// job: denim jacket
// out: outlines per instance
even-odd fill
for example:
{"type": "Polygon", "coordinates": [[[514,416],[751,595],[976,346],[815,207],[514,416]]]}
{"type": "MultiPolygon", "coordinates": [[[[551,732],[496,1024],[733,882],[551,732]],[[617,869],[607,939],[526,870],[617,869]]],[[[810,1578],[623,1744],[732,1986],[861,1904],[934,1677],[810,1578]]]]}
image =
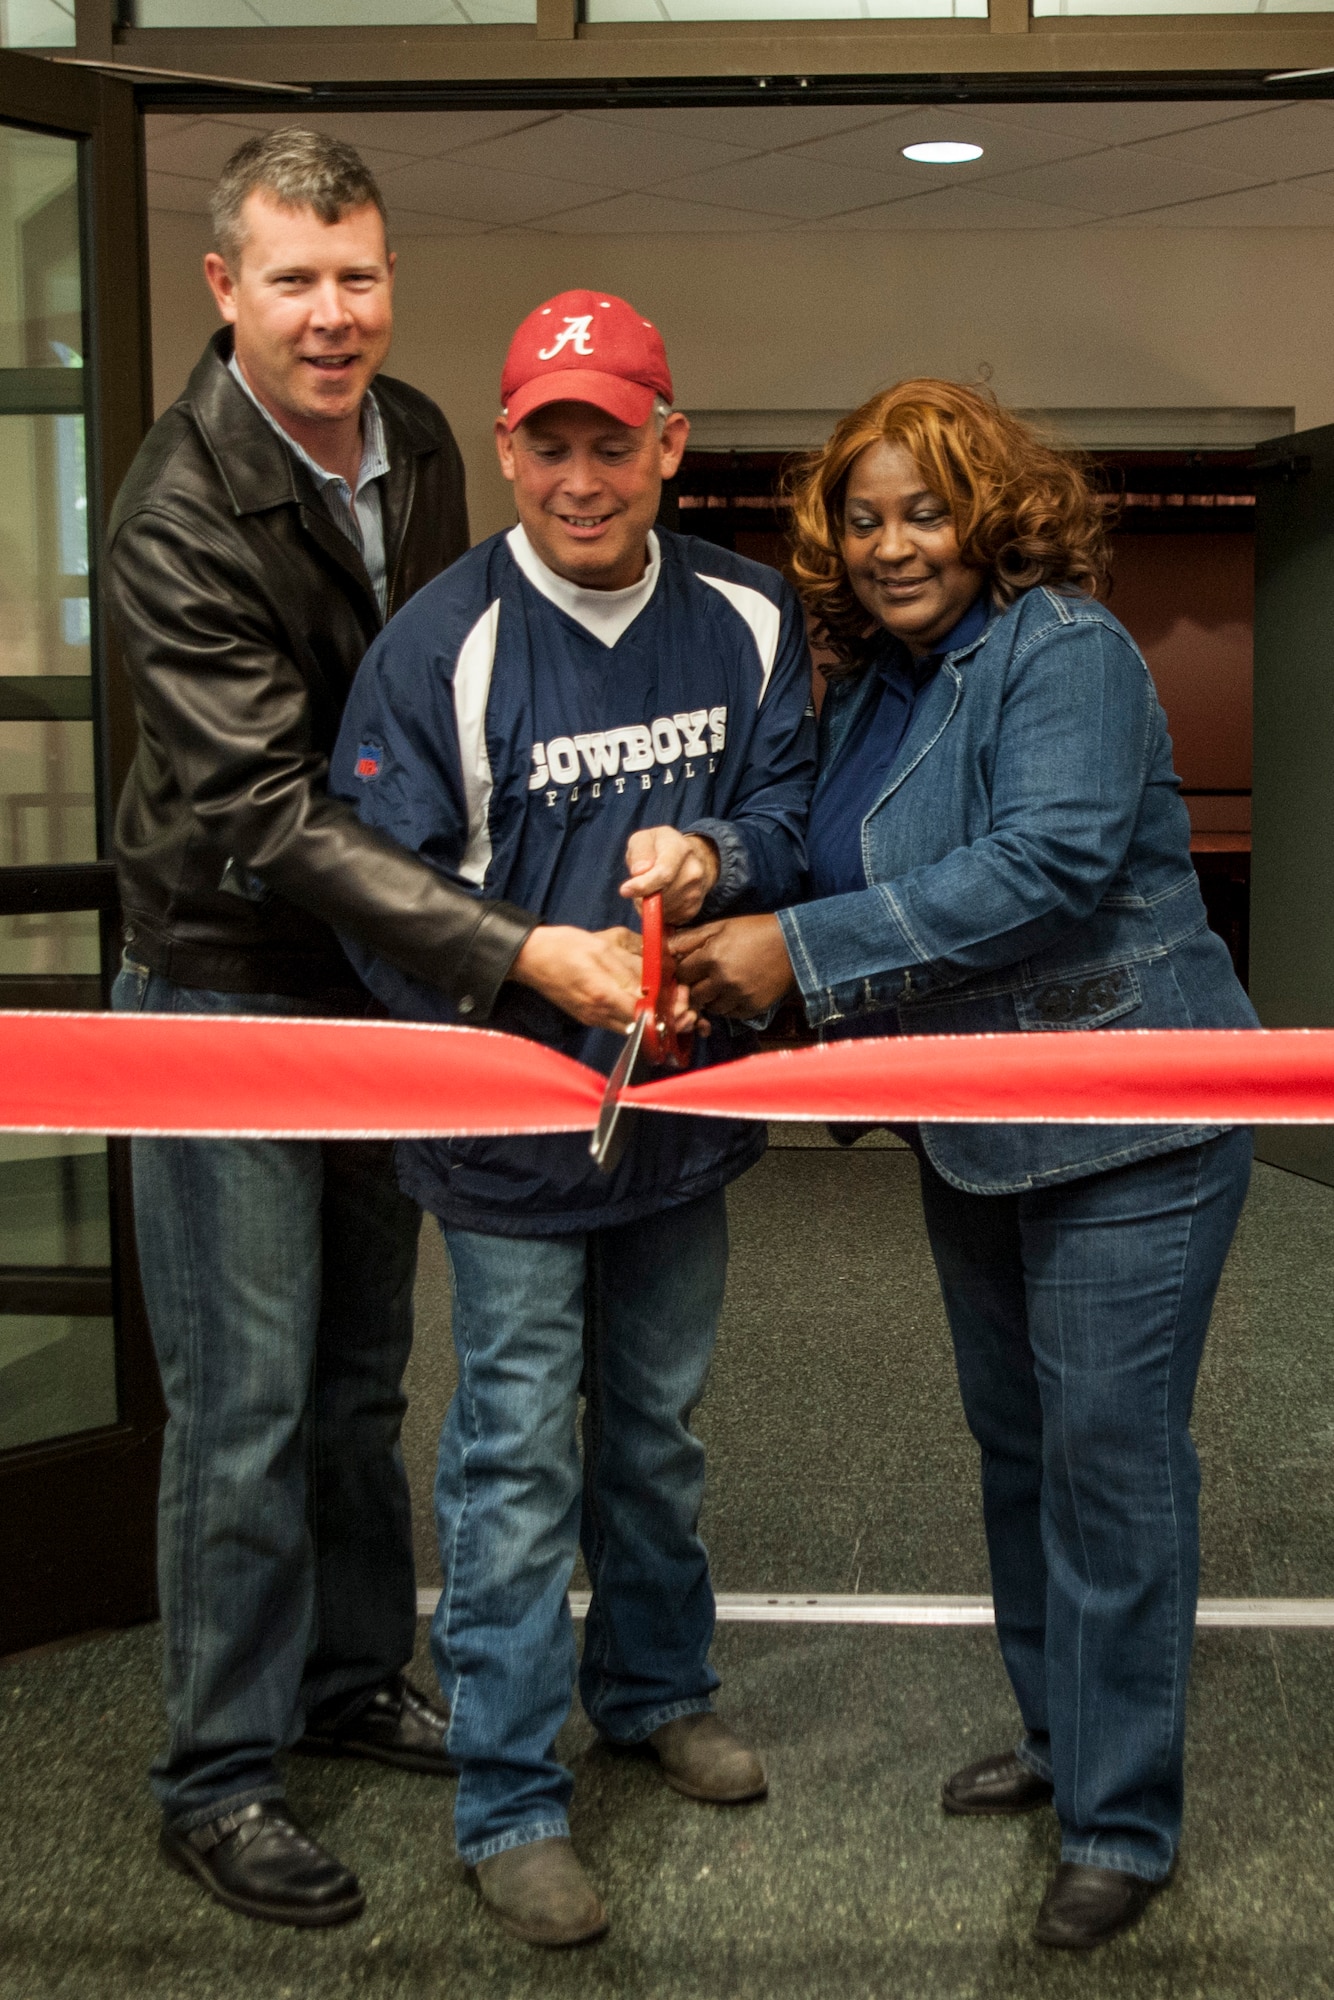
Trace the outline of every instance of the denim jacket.
{"type": "MultiPolygon", "coordinates": [[[[1210,931],[1189,851],[1189,827],[1164,716],[1143,658],[1120,623],[1100,604],[1040,587],[1026,592],[970,644],[949,654],[923,695],[861,831],[868,888],[785,909],[778,914],[809,1019],[818,1026],[882,1015],[884,1034],[1044,1032],[1103,1028],[1254,1028],[1258,1023],[1221,940],[1210,931]]],[[[1215,1127],[1051,1124],[925,1124],[918,1142],[937,1172],[966,1192],[1011,1193],[1108,1170],[1216,1135],[1215,1127]]],[[[822,713],[819,787],[839,782],[840,753],[870,688],[866,677],[831,685],[822,713]]]]}

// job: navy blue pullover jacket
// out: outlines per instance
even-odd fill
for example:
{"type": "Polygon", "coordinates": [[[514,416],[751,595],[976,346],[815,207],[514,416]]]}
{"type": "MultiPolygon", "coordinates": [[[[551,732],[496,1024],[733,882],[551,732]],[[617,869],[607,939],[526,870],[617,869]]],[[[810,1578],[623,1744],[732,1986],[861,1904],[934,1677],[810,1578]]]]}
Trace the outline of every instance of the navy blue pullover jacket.
{"type": "MultiPolygon", "coordinates": [[[[331,769],[331,790],[356,804],[362,819],[476,894],[507,899],[554,923],[595,929],[633,921],[633,907],[618,895],[630,833],[664,823],[707,835],[718,847],[722,869],[703,916],[773,910],[801,893],[804,823],[815,767],[805,623],[793,591],[775,571],[695,539],[657,530],[660,566],[651,597],[613,644],[606,644],[529,580],[542,573],[520,530],[491,537],[417,594],[370,647],[349,698],[331,769]]],[[[586,1134],[402,1144],[399,1176],[406,1191],[451,1227],[515,1236],[563,1234],[627,1222],[714,1191],[758,1159],[765,1139],[760,1124],[643,1114],[617,1171],[604,1177],[591,1164],[586,1134]]],[[[490,1025],[528,1036],[607,1074],[621,1046],[616,1034],[583,1028],[530,990],[506,983],[490,1025]]],[[[396,1017],[458,1021],[444,995],[344,940],[360,975],[396,1017]]],[[[696,1063],[723,1061],[749,1047],[748,1037],[721,1024],[694,1045],[696,1063]]]]}

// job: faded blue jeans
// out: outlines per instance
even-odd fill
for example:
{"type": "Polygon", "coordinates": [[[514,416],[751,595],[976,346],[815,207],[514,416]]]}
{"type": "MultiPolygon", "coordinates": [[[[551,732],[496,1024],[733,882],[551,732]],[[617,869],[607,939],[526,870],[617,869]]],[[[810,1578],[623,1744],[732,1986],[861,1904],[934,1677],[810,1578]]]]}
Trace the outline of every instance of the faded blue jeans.
{"type": "Polygon", "coordinates": [[[983,1500],[999,1641],[1025,1729],[1019,1758],[1053,1783],[1064,1859],[1161,1881],[1172,1866],[1181,1827],[1186,1690],[1193,1644],[1198,1580],[1198,1462],[1189,1429],[1194,1390],[1215,1292],[1249,1183],[1252,1133],[1247,1127],[1113,1171],[1011,1196],[962,1194],[922,1161],[924,1211],[949,1316],[965,1413],[982,1451],[983,1500]]]}
{"type": "MultiPolygon", "coordinates": [[[[161,1139],[133,1141],[134,1210],[141,1277],[168,1410],[158,1508],[158,1556],[168,1740],[153,1769],[153,1788],[168,1820],[187,1828],[252,1801],[283,1796],[276,1756],[301,1736],[307,1717],[347,1717],[407,1664],[414,1650],[416,1606],[408,1489],[399,1447],[420,1211],[398,1191],[390,1144],[161,1139]]],[[[188,990],[128,963],[114,985],[117,1011],[204,1014],[309,1014],[333,1011],[307,999],[188,990]]]]}
{"type": "Polygon", "coordinates": [[[553,1749],[576,1686],[576,1651],[567,1594],[577,1549],[582,1547],[593,1591],[578,1682],[585,1713],[604,1737],[638,1743],[669,1719],[708,1709],[719,1680],[707,1661],[715,1622],[707,1556],[697,1528],[704,1483],[704,1449],[689,1428],[712,1357],[728,1259],[725,1196],[720,1192],[635,1223],[567,1237],[514,1238],[447,1229],[460,1381],[442,1435],[435,1495],[445,1583],[431,1634],[437,1670],[452,1711],[448,1746],[461,1771],[455,1812],[458,1853],[470,1865],[515,1846],[567,1835],[572,1779],[553,1749]],[[577,1444],[580,1389],[585,1395],[582,1475],[577,1444]]]}

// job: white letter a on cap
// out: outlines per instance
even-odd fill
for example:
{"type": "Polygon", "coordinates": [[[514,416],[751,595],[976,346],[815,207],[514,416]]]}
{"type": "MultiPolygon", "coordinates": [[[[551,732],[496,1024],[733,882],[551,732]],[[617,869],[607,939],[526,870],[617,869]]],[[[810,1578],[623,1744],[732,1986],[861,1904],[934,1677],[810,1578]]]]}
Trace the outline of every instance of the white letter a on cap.
{"type": "Polygon", "coordinates": [[[583,355],[590,355],[593,351],[589,337],[592,321],[592,315],[565,318],[563,330],[558,334],[550,347],[538,351],[538,359],[554,359],[561,349],[567,345],[572,345],[574,352],[583,355]]]}

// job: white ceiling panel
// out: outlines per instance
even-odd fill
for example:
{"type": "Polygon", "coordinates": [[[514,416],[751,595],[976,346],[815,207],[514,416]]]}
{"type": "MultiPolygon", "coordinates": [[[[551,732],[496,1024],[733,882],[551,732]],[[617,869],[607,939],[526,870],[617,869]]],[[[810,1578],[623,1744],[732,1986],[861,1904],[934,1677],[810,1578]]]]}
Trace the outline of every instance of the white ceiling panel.
{"type": "Polygon", "coordinates": [[[1236,228],[1240,227],[1334,227],[1334,176],[1320,177],[1331,182],[1328,190],[1300,181],[1244,189],[1197,202],[1168,206],[1134,218],[1135,226],[1236,228]]]}
{"type": "Polygon", "coordinates": [[[381,186],[388,206],[500,225],[523,223],[594,199],[603,191],[595,187],[533,175],[521,175],[473,165],[450,158],[420,161],[382,177],[381,186]]]}
{"type": "Polygon", "coordinates": [[[1085,141],[1089,148],[1112,145],[1126,145],[1179,130],[1225,122],[1249,112],[1254,106],[1239,103],[1194,101],[1175,103],[1143,103],[1084,102],[978,105],[979,114],[990,122],[1059,134],[1085,141]]]}
{"type": "Polygon", "coordinates": [[[992,123],[983,114],[955,107],[915,111],[884,125],[814,142],[788,157],[822,160],[907,177],[913,188],[973,179],[1034,166],[1087,151],[1092,143],[1035,129],[992,123]],[[906,162],[902,157],[903,146],[937,140],[960,141],[983,146],[983,156],[979,160],[944,168],[906,162]]]}
{"type": "Polygon", "coordinates": [[[1305,102],[1162,138],[1136,149],[1149,156],[1188,162],[1240,173],[1257,183],[1334,170],[1334,105],[1305,102]]]}
{"type": "Polygon", "coordinates": [[[592,110],[579,114],[599,121],[665,131],[737,146],[748,152],[771,151],[825,135],[883,121],[892,114],[890,107],[873,105],[851,107],[775,106],[688,109],[648,108],[592,110]]]}
{"type": "Polygon", "coordinates": [[[147,178],[148,203],[150,210],[163,212],[207,213],[212,182],[205,179],[195,179],[149,171],[147,178]]]}
{"type": "Polygon", "coordinates": [[[391,246],[395,247],[403,241],[415,237],[445,238],[471,236],[488,233],[495,228],[493,224],[443,216],[429,212],[418,212],[391,206],[389,212],[389,233],[391,246]]]}
{"type": "Polygon", "coordinates": [[[930,191],[914,197],[839,216],[818,226],[831,231],[857,230],[882,232],[906,229],[1008,230],[1065,227],[1087,223],[1087,215],[1057,205],[995,195],[985,188],[972,184],[930,191]]]}
{"type": "MultiPolygon", "coordinates": [[[[146,120],[146,150],[149,169],[166,173],[183,173],[215,180],[236,148],[256,133],[234,124],[207,119],[192,122],[185,132],[175,129],[180,122],[164,115],[146,120]]],[[[358,149],[370,170],[378,175],[408,163],[410,156],[404,151],[384,151],[368,143],[358,149]]]]}
{"type": "Polygon", "coordinates": [[[992,191],[1039,202],[1048,201],[1102,215],[1127,214],[1231,191],[1246,184],[1246,175],[1146,157],[1137,149],[1112,149],[1002,177],[988,184],[992,191]]]}
{"type": "Polygon", "coordinates": [[[676,200],[651,193],[635,192],[549,217],[538,225],[543,232],[594,235],[612,234],[636,236],[683,233],[736,233],[752,235],[785,227],[785,218],[676,200]]]}
{"type": "Polygon", "coordinates": [[[451,155],[482,167],[493,166],[512,171],[553,175],[613,190],[634,190],[663,180],[717,168],[744,158],[740,148],[665,130],[634,129],[599,122],[576,115],[564,115],[534,127],[457,151],[451,155]]]}
{"type": "Polygon", "coordinates": [[[306,125],[356,146],[396,151],[416,157],[429,157],[553,120],[558,114],[553,112],[451,111],[425,112],[329,113],[301,108],[293,99],[293,108],[279,113],[220,114],[216,122],[237,125],[250,130],[273,129],[286,125],[306,125]]]}
{"type": "Polygon", "coordinates": [[[550,229],[555,233],[667,234],[823,227],[857,231],[1115,226],[1334,227],[1334,103],[1228,103],[857,107],[760,106],[686,111],[645,108],[577,112],[313,113],[304,107],[197,118],[150,117],[147,124],[152,207],[199,212],[229,152],[249,132],[306,122],[358,146],[380,178],[397,234],[462,234],[507,227],[550,229]],[[902,160],[902,145],[930,137],[967,138],[985,147],[981,160],[962,168],[919,166],[902,160]]]}
{"type": "Polygon", "coordinates": [[[784,153],[759,156],[704,174],[695,174],[664,185],[658,191],[674,199],[711,203],[799,220],[812,220],[889,198],[899,191],[897,183],[888,177],[784,153]]]}

